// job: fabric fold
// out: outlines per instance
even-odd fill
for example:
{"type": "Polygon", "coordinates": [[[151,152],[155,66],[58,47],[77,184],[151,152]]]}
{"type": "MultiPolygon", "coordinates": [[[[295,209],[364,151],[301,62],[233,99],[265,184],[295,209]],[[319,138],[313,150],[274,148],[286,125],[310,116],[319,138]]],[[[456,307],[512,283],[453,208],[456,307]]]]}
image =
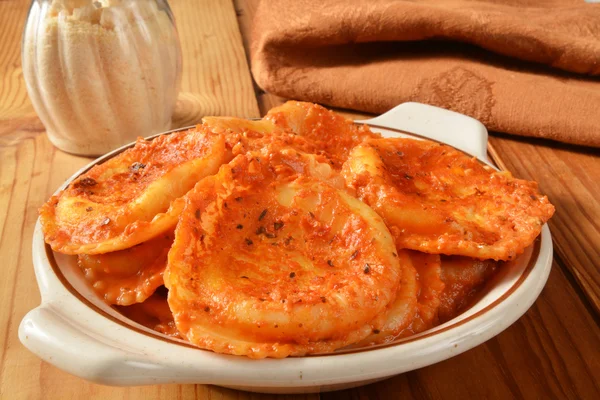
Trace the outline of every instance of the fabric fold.
{"type": "Polygon", "coordinates": [[[577,144],[600,147],[600,78],[596,75],[600,74],[600,4],[587,4],[582,1],[556,0],[542,2],[523,0],[483,1],[450,0],[430,1],[353,1],[278,0],[261,2],[255,15],[251,53],[253,74],[259,86],[267,91],[281,96],[363,111],[381,113],[402,102],[417,101],[450,109],[478,118],[491,130],[526,136],[540,137],[577,144]]]}

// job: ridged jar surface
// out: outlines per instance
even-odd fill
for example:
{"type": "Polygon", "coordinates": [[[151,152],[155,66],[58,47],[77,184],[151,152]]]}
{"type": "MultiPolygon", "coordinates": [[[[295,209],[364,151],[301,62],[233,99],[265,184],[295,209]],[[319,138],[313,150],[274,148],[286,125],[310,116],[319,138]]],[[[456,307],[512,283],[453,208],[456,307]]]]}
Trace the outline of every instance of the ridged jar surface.
{"type": "Polygon", "coordinates": [[[35,109],[46,128],[51,142],[64,151],[84,155],[99,155],[132,141],[139,136],[146,136],[169,129],[179,87],[181,72],[181,50],[172,15],[166,2],[154,0],[104,0],[100,1],[80,0],[33,0],[24,34],[22,52],[23,70],[28,92],[35,109]]]}

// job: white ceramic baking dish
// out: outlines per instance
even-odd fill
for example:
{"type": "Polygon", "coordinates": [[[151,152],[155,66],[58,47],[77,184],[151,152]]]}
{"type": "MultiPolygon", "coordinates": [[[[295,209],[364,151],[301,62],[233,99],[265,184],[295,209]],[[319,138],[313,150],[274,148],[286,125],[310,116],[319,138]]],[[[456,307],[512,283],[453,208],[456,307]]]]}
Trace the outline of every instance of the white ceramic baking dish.
{"type": "MultiPolygon", "coordinates": [[[[140,385],[170,383],[204,383],[260,392],[289,393],[326,391],[362,385],[447,359],[479,345],[504,330],[525,313],[539,295],[548,277],[552,261],[552,242],[548,227],[544,226],[536,242],[518,259],[504,266],[501,271],[488,285],[472,307],[456,318],[427,332],[389,344],[374,347],[341,351],[332,354],[280,359],[251,360],[245,357],[217,354],[162,335],[131,321],[103,302],[86,283],[73,257],[55,253],[45,244],[38,220],[33,237],[33,261],[42,299],[41,305],[28,313],[22,321],[19,330],[19,338],[26,347],[45,361],[76,376],[98,383],[110,385],[140,385]]],[[[419,136],[443,142],[479,158],[482,162],[490,164],[487,155],[487,131],[481,123],[469,117],[442,109],[417,103],[405,103],[378,117],[363,121],[384,136],[419,136]]],[[[129,147],[125,146],[96,160],[72,176],[59,190],[80,174],[129,147]]]]}

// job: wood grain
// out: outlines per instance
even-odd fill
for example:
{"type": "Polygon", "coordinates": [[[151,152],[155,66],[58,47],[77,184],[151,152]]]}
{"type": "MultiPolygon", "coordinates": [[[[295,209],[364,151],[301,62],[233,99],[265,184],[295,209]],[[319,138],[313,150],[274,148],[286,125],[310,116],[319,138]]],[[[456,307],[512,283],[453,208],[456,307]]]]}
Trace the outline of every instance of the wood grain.
{"type": "MultiPolygon", "coordinates": [[[[502,137],[491,139],[498,158],[517,176],[536,180],[557,207],[557,213],[550,225],[555,239],[557,257],[547,285],[535,305],[516,323],[495,338],[450,360],[361,388],[318,395],[294,396],[276,396],[253,394],[205,385],[170,385],[124,388],[100,386],[83,381],[39,360],[18,342],[17,327],[25,313],[38,305],[40,300],[31,262],[31,239],[38,208],[61,183],[89,160],[64,153],[52,147],[27,98],[20,65],[20,37],[29,2],[25,0],[0,0],[0,165],[0,255],[3,275],[0,284],[0,398],[95,399],[125,398],[130,399],[163,398],[192,399],[331,399],[404,398],[427,399],[456,398],[557,398],[600,399],[600,319],[593,309],[599,305],[599,228],[600,168],[598,154],[571,147],[502,137]]],[[[181,94],[173,126],[193,125],[205,114],[257,117],[284,100],[259,91],[252,84],[243,42],[247,43],[256,0],[236,0],[235,6],[229,1],[171,0],[183,48],[184,68],[181,94]]]]}
{"type": "Polygon", "coordinates": [[[25,0],[15,1],[0,1],[1,18],[2,24],[0,24],[0,40],[2,44],[0,55],[0,121],[15,119],[21,119],[36,116],[28,99],[20,65],[21,45],[21,35],[30,2],[25,0]]]}
{"type": "Polygon", "coordinates": [[[186,126],[199,122],[204,115],[227,115],[245,117],[259,117],[259,111],[236,17],[233,3],[228,1],[195,0],[179,0],[170,2],[175,17],[183,53],[182,88],[174,118],[174,127],[186,126]]]}

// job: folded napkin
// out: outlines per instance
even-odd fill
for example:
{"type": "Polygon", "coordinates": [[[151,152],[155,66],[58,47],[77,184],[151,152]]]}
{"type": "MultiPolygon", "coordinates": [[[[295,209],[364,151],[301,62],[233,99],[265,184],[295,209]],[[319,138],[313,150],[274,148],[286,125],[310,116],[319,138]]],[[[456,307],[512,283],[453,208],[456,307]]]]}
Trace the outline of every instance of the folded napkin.
{"type": "Polygon", "coordinates": [[[333,106],[377,113],[383,112],[402,102],[415,101],[439,106],[472,116],[483,122],[490,130],[600,147],[600,4],[587,3],[583,0],[438,0],[434,1],[354,0],[278,0],[261,2],[254,18],[251,57],[253,74],[259,86],[265,90],[283,97],[311,101],[333,106]]]}

